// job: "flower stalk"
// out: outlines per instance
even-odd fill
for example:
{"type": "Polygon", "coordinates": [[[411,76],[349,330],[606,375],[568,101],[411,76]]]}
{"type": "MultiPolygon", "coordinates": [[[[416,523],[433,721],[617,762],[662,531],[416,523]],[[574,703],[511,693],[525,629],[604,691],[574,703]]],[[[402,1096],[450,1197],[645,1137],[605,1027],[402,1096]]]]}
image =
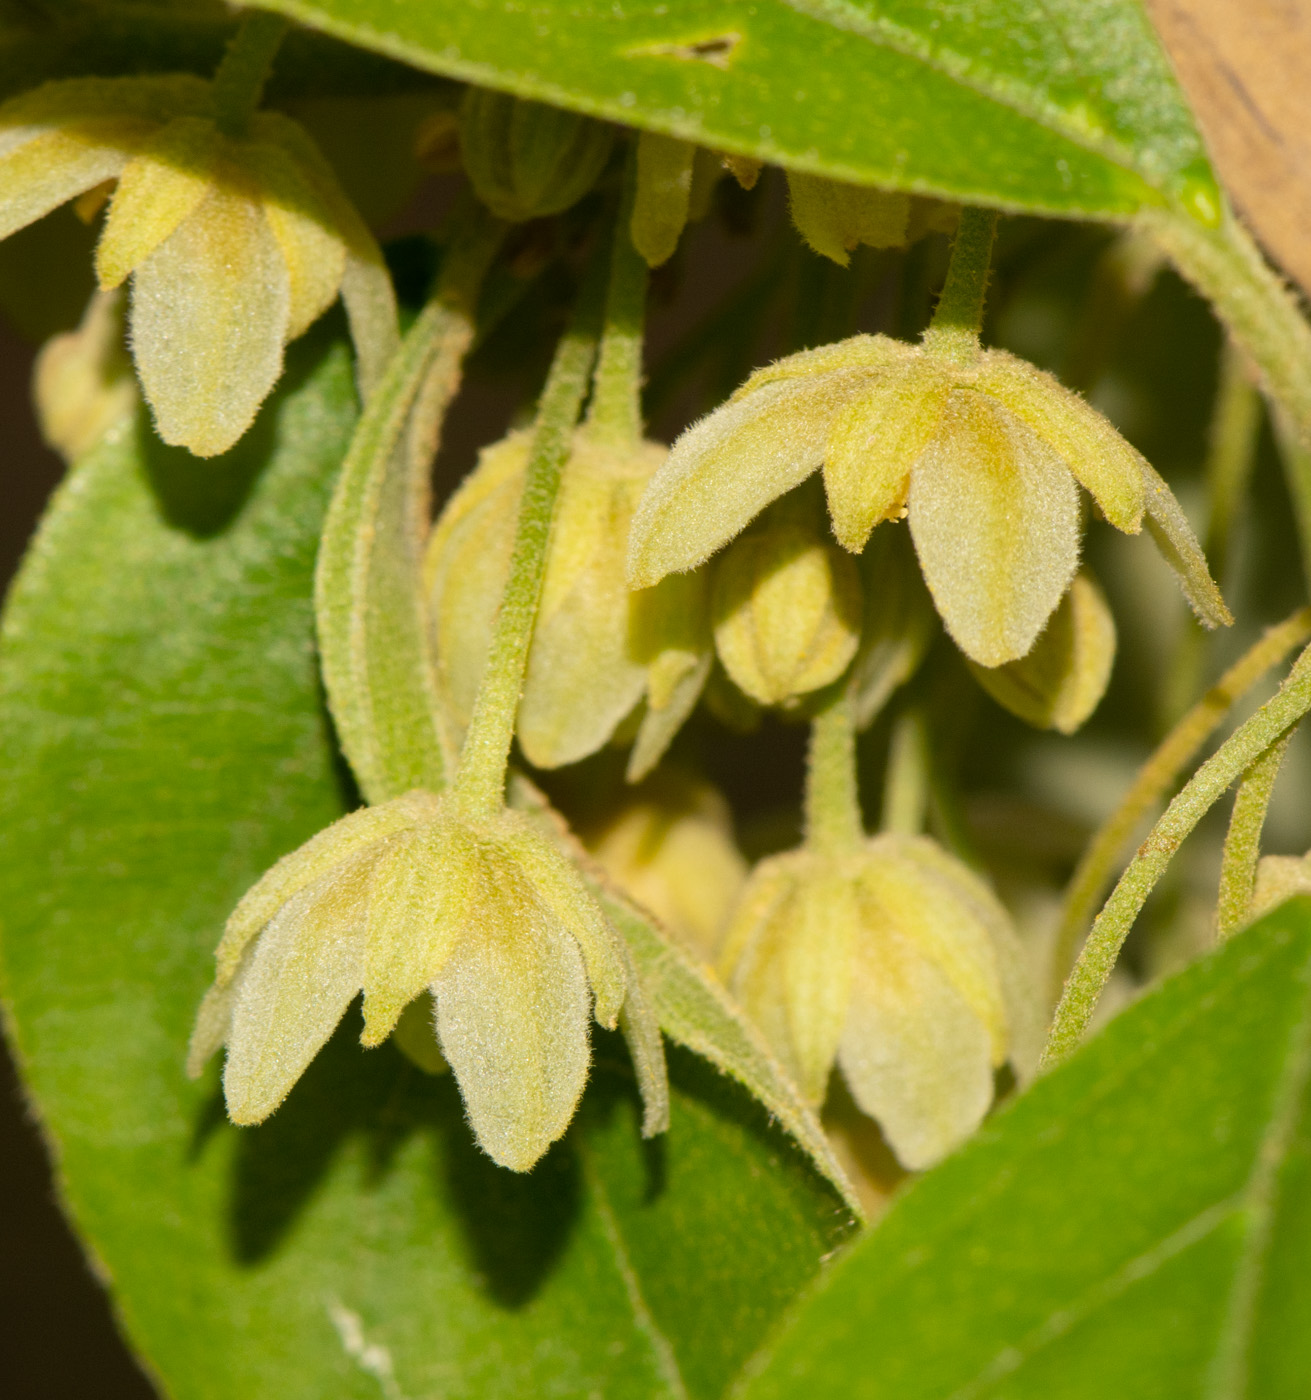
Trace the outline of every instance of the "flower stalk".
{"type": "Polygon", "coordinates": [[[281,16],[259,11],[245,14],[229,44],[212,81],[212,94],[216,121],[227,136],[238,137],[244,134],[248,122],[258,108],[277,53],[289,28],[289,22],[281,16]]]}
{"type": "Polygon", "coordinates": [[[1232,783],[1249,770],[1311,710],[1311,650],[1302,652],[1276,696],[1247,720],[1206,763],[1201,766],[1168,807],[1120,879],[1095,922],[1058,1003],[1039,1067],[1053,1068],[1073,1054],[1091,1020],[1099,998],[1138,913],[1185,838],[1232,783]]]}
{"type": "Polygon", "coordinates": [[[1291,730],[1258,758],[1244,776],[1236,794],[1222,856],[1216,917],[1217,937],[1226,939],[1246,924],[1251,917],[1263,831],[1273,789],[1291,738],[1291,730]]]}
{"type": "Polygon", "coordinates": [[[834,687],[811,722],[810,738],[804,800],[806,843],[808,849],[826,855],[838,856],[857,849],[864,835],[857,781],[853,706],[845,687],[839,684],[834,687]]]}
{"type": "Polygon", "coordinates": [[[956,363],[966,363],[978,348],[992,254],[998,220],[997,211],[971,207],[962,209],[959,227],[953,244],[946,279],[930,326],[923,338],[925,349],[938,356],[956,363]]]}
{"type": "MultiPolygon", "coordinates": [[[[503,801],[505,777],[546,565],[552,521],[562,473],[594,363],[599,336],[600,284],[593,265],[569,326],[558,345],[540,402],[521,498],[509,575],[495,624],[484,673],[478,689],[460,755],[456,791],[468,810],[485,813],[497,810],[503,801]]],[[[627,239],[622,223],[614,241],[627,239]]]]}

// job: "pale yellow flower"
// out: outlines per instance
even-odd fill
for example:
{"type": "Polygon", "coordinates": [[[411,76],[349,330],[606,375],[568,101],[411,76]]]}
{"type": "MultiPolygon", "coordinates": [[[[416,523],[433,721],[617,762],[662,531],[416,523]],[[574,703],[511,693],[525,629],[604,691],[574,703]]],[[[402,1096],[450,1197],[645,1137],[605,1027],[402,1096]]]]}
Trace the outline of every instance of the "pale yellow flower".
{"type": "Polygon", "coordinates": [[[881,336],[861,336],[792,356],[757,373],[724,405],[684,433],[646,491],[634,517],[628,565],[633,586],[651,586],[668,574],[694,568],[741,531],[762,509],[821,468],[835,535],[846,549],[860,552],[875,525],[907,515],[923,575],[949,633],[969,658],[984,666],[997,667],[1027,654],[1077,572],[1081,529],[1077,485],[1086,487],[1110,523],[1131,534],[1146,523],[1202,620],[1210,625],[1231,620],[1182,512],[1161,478],[1098,412],[1051,377],[1002,350],[979,351],[963,361],[881,336]]]}
{"type": "Polygon", "coordinates": [[[162,439],[205,457],[223,452],[240,438],[281,373],[284,345],[301,334],[341,295],[351,323],[364,394],[377,382],[397,340],[395,300],[381,254],[312,141],[298,124],[278,112],[257,112],[239,137],[221,131],[212,109],[210,83],[184,76],[59,80],[0,105],[0,238],[108,181],[116,182],[96,255],[100,286],[110,290],[132,277],[130,342],[139,377],[162,439]]]}
{"type": "Polygon", "coordinates": [[[193,1076],[222,1044],[227,1046],[223,1085],[230,1115],[237,1124],[259,1123],[278,1107],[332,1032],[357,994],[364,991],[362,1044],[378,1045],[392,1033],[406,1008],[428,991],[435,1004],[435,1028],[442,1055],[456,1076],[475,1136],[495,1162],[526,1172],[566,1129],[583,1090],[589,1066],[588,1016],[614,1028],[622,1009],[631,1017],[648,1014],[631,994],[627,951],[574,867],[527,816],[504,809],[486,817],[467,814],[454,797],[417,792],[346,816],[274,866],[248,893],[231,916],[217,952],[217,978],[199,1010],[188,1063],[193,1076]]]}
{"type": "Polygon", "coordinates": [[[1041,1020],[1019,943],[1005,912],[981,880],[926,838],[880,835],[844,855],[801,850],[763,860],[751,876],[725,937],[720,967],[727,982],[812,1102],[822,1103],[835,1061],[860,1108],[878,1120],[901,1164],[916,1170],[932,1165],[972,1133],[993,1101],[995,1069],[1009,1060],[1022,1077],[1032,1072],[1040,1046],[1041,1020]]]}

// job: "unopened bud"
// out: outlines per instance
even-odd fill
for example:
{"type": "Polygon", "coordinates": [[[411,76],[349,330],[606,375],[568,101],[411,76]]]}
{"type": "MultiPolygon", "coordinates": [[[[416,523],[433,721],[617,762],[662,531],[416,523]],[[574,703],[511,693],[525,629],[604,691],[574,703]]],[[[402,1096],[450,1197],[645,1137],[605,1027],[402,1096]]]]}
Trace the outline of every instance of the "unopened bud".
{"type": "Polygon", "coordinates": [[[642,132],[638,138],[636,158],[636,187],[630,229],[633,245],[651,267],[662,265],[673,253],[689,217],[697,148],[690,142],[652,132],[642,132]]]}
{"type": "Polygon", "coordinates": [[[616,884],[646,908],[691,951],[707,962],[714,961],[723,929],[748,873],[746,863],[735,843],[729,807],[719,792],[708,784],[673,772],[664,771],[642,787],[614,818],[585,840],[591,851],[616,884]]]}
{"type": "Polygon", "coordinates": [[[816,252],[843,266],[849,263],[851,251],[862,243],[876,248],[901,247],[906,244],[910,202],[906,194],[863,187],[790,170],[788,177],[793,221],[807,244],[816,252]]]}
{"type": "Polygon", "coordinates": [[[613,128],[586,116],[492,90],[470,86],[465,95],[460,111],[460,143],[464,166],[477,195],[495,215],[514,223],[563,212],[588,193],[605,167],[613,145],[613,128]]]}
{"type": "Polygon", "coordinates": [[[817,530],[795,519],[774,519],[734,542],[717,566],[713,587],[712,614],[716,649],[728,675],[749,697],[764,705],[784,705],[837,679],[850,663],[859,643],[862,603],[859,571],[855,560],[817,530]]]}
{"type": "Polygon", "coordinates": [[[110,427],[133,411],[138,401],[136,383],[124,343],[122,294],[98,292],[93,296],[77,330],[53,337],[42,349],[36,361],[33,387],[39,423],[44,440],[71,464],[93,446],[110,427]]]}
{"type": "Polygon", "coordinates": [[[1022,658],[991,669],[969,662],[976,679],[999,704],[1029,724],[1068,735],[1076,731],[1093,712],[1106,690],[1115,656],[1116,632],[1113,616],[1099,587],[1087,573],[1078,574],[1030,651],[1022,658]]]}

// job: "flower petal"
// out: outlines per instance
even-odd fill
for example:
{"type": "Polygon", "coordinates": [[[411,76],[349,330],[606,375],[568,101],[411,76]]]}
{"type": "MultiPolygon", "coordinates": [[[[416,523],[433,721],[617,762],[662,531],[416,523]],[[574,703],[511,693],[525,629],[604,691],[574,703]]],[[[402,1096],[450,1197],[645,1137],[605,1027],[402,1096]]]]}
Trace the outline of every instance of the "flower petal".
{"type": "MultiPolygon", "coordinates": [[[[924,949],[935,948],[934,955],[960,993],[972,1004],[990,1031],[995,1062],[1008,1058],[1023,1083],[1033,1076],[1046,1033],[1042,1004],[1029,972],[1029,960],[1007,912],[984,880],[928,838],[899,838],[899,856],[903,863],[933,880],[957,905],[957,918],[962,913],[985,932],[991,958],[982,958],[976,935],[967,935],[956,955],[943,956],[943,938],[952,934],[954,918],[937,919],[928,926],[930,941],[921,941],[924,949]],[[1003,1020],[999,1028],[992,988],[999,985],[1003,1020]],[[964,961],[973,958],[980,964],[973,972],[964,961]]],[[[880,842],[897,838],[875,838],[880,842]]]]}
{"type": "Polygon", "coordinates": [[[79,194],[119,175],[135,148],[151,134],[152,126],[130,118],[108,118],[65,129],[39,132],[33,138],[0,155],[0,239],[6,238],[79,194]]]}
{"type": "Polygon", "coordinates": [[[291,155],[302,177],[311,183],[328,218],[327,226],[345,245],[345,261],[340,288],[357,356],[357,378],[360,397],[365,401],[380,381],[399,343],[398,311],[393,285],[378,243],[337,180],[335,172],[310,135],[298,122],[278,112],[262,112],[252,121],[252,132],[258,139],[276,143],[291,155]]]}
{"type": "Polygon", "coordinates": [[[424,563],[424,591],[427,596],[443,707],[461,727],[467,724],[486,660],[490,637],[509,569],[530,435],[513,434],[480,452],[478,462],[444,507],[430,536],[424,563]]]}
{"type": "Polygon", "coordinates": [[[263,210],[287,265],[291,299],[287,337],[289,342],[305,332],[336,299],[345,273],[346,248],[334,225],[334,214],[300,166],[282,146],[270,141],[243,143],[239,153],[243,164],[259,179],[263,210]]]}
{"type": "Polygon", "coordinates": [[[647,704],[631,750],[626,771],[626,782],[639,783],[654,770],[664,756],[670,744],[692,712],[706,685],[714,659],[713,650],[707,649],[697,656],[671,656],[668,652],[663,660],[682,660],[681,673],[672,685],[662,683],[657,693],[656,683],[649,671],[647,704]]]}
{"type": "Polygon", "coordinates": [[[625,575],[625,552],[632,513],[649,472],[615,478],[593,468],[577,447],[565,468],[553,522],[539,610],[534,627],[516,730],[526,757],[537,767],[552,768],[575,762],[599,750],[640,699],[646,683],[645,667],[630,651],[630,595],[625,575]]]}
{"type": "Polygon", "coordinates": [[[222,139],[213,121],[185,116],[167,124],[126,164],[112,198],[96,252],[96,272],[102,290],[116,287],[190,216],[208,193],[217,177],[222,139]]]}
{"type": "Polygon", "coordinates": [[[862,914],[875,928],[891,927],[936,966],[988,1032],[993,1065],[1000,1065],[1006,1059],[1007,1021],[993,938],[997,924],[1007,925],[1006,917],[985,887],[928,838],[885,834],[869,840],[861,880],[862,914]]]}
{"type": "Polygon", "coordinates": [[[668,574],[694,568],[740,532],[767,505],[803,481],[821,466],[828,432],[834,416],[866,387],[870,377],[864,369],[778,380],[743,398],[731,400],[684,432],[638,503],[630,538],[628,568],[630,585],[637,588],[651,586],[668,574]]]}
{"type": "Polygon", "coordinates": [[[827,439],[824,463],[824,481],[834,534],[846,549],[859,554],[876,524],[898,518],[905,505],[911,469],[932,438],[946,403],[950,382],[923,360],[898,363],[879,376],[874,386],[835,417],[827,439]]]}
{"type": "Polygon", "coordinates": [[[535,898],[577,942],[582,953],[593,998],[595,1019],[609,1030],[614,1028],[627,991],[626,963],[620,940],[575,865],[523,814],[506,810],[499,819],[495,840],[521,867],[535,898]]]}
{"type": "Polygon", "coordinates": [[[883,335],[860,334],[849,338],[785,356],[752,373],[732,396],[729,403],[748,397],[767,384],[799,378],[807,378],[838,371],[854,370],[881,371],[901,361],[919,359],[923,352],[915,345],[883,335]]]}
{"type": "Polygon", "coordinates": [[[237,1124],[259,1123],[277,1108],[331,1034],[362,985],[367,896],[375,864],[369,852],[327,874],[293,899],[270,921],[256,945],[234,1000],[223,1083],[230,1118],[237,1124]]]}
{"type": "Polygon", "coordinates": [[[1076,484],[1062,460],[1026,426],[986,396],[958,388],[949,396],[939,430],[913,468],[909,498],[910,528],[924,576],[949,633],[967,656],[985,666],[996,666],[1026,654],[1069,585],[1078,564],[1080,522],[1076,484]]]}
{"type": "Polygon", "coordinates": [[[179,227],[135,272],[132,301],[132,343],[138,372],[161,439],[206,458],[226,451],[242,436],[280,375],[290,311],[290,282],[284,258],[259,205],[252,196],[217,186],[179,227]]]}
{"type": "Polygon", "coordinates": [[[228,920],[216,953],[219,984],[228,981],[233,975],[247,945],[290,899],[365,848],[382,843],[430,814],[437,799],[422,793],[413,793],[379,806],[360,808],[325,828],[296,850],[281,858],[242,898],[228,920]]]}
{"type": "Polygon", "coordinates": [[[1186,599],[1201,623],[1209,629],[1231,625],[1234,619],[1209,571],[1205,556],[1178,502],[1167,484],[1149,464],[1142,462],[1142,470],[1146,488],[1147,527],[1158,549],[1175,574],[1186,599]]]}
{"type": "Polygon", "coordinates": [[[1142,468],[1146,462],[1101,413],[1049,374],[1004,351],[989,350],[981,358],[973,387],[992,396],[1025,424],[1065,461],[1074,476],[1092,495],[1109,522],[1128,534],[1140,531],[1145,502],[1142,468]]]}
{"type": "Polygon", "coordinates": [[[856,1103],[879,1122],[889,1144],[905,1168],[918,1171],[933,1165],[975,1131],[992,1101],[993,1085],[989,1039],[982,1023],[940,970],[913,944],[890,927],[867,928],[856,951],[851,1004],[837,1059],[856,1103]]]}
{"type": "Polygon", "coordinates": [[[469,1120],[480,1145],[498,1164],[516,1171],[529,1171],[569,1124],[585,1084],[590,1056],[588,1036],[589,997],[587,979],[577,943],[536,900],[528,886],[511,881],[485,884],[461,941],[432,985],[441,1048],[459,1083],[469,1120]]]}
{"type": "Polygon", "coordinates": [[[475,850],[458,822],[438,820],[407,831],[391,842],[377,861],[369,902],[362,986],[364,991],[362,1045],[379,1045],[390,1035],[403,1011],[436,977],[464,929],[474,878],[475,850]]]}

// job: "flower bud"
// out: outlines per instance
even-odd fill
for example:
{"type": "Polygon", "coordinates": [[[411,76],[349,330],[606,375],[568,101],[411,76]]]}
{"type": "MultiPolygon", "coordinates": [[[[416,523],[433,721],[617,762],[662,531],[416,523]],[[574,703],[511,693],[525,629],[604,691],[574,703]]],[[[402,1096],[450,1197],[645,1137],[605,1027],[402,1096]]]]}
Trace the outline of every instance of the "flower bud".
{"type": "Polygon", "coordinates": [[[980,684],[999,704],[1029,724],[1068,735],[1074,733],[1093,712],[1106,690],[1116,651],[1116,625],[1103,593],[1087,572],[1078,574],[1030,651],[1022,658],[991,669],[968,663],[980,684]]]}
{"type": "Polygon", "coordinates": [[[749,879],[726,934],[720,969],[739,999],[812,1102],[822,1102],[835,1061],[860,1108],[877,1119],[900,1162],[912,1171],[931,1166],[973,1132],[992,1101],[994,1070],[1008,1059],[1023,1076],[1033,1069],[1041,1039],[1041,1018],[1019,943],[1006,913],[981,881],[927,838],[881,835],[844,857],[800,850],[761,862],[749,879]]]}
{"type": "Polygon", "coordinates": [[[792,218],[803,238],[813,251],[845,267],[849,264],[851,251],[861,244],[879,248],[902,247],[906,244],[911,197],[903,193],[879,190],[789,170],[788,178],[792,218]]]}
{"type": "Polygon", "coordinates": [[[460,143],[464,166],[477,195],[494,214],[513,223],[563,212],[589,193],[609,159],[614,137],[613,128],[586,116],[505,93],[472,86],[465,93],[460,112],[460,143]]]}
{"type": "Polygon", "coordinates": [[[1303,856],[1287,856],[1271,855],[1262,857],[1258,863],[1250,919],[1255,920],[1295,896],[1311,896],[1311,852],[1303,856]]]}
{"type": "Polygon", "coordinates": [[[133,412],[139,399],[124,341],[122,299],[117,293],[97,292],[92,298],[77,330],[52,337],[38,354],[34,374],[34,394],[42,437],[71,464],[98,442],[110,427],[133,412]]]}
{"type": "Polygon", "coordinates": [[[588,1017],[614,1028],[621,1010],[644,1016],[640,998],[630,998],[627,951],[574,867],[529,817],[503,809],[488,816],[471,816],[453,796],[416,792],[341,819],[273,867],[238,904],[217,951],[217,976],[198,1013],[188,1065],[194,1076],[220,1044],[228,1046],[223,1085],[230,1115],[236,1123],[259,1123],[277,1108],[362,989],[363,1045],[378,1045],[396,1029],[405,1009],[429,992],[442,1056],[455,1074],[477,1141],[499,1165],[526,1172],[566,1129],[581,1095],[589,1063],[588,1017]]]}
{"type": "MultiPolygon", "coordinates": [[[[517,733],[529,762],[546,769],[574,762],[600,749],[645,696],[648,704],[633,757],[638,776],[652,766],[694,704],[708,669],[709,639],[705,634],[703,581],[675,579],[637,595],[628,588],[625,566],[628,527],[639,495],[665,455],[663,446],[647,442],[627,451],[599,446],[580,428],[562,478],[517,723],[517,733]]],[[[477,467],[444,508],[429,543],[425,572],[440,680],[453,719],[467,723],[482,672],[509,565],[531,434],[520,432],[483,451],[477,467]]]]}
{"type": "Polygon", "coordinates": [[[731,815],[722,794],[708,784],[666,770],[640,788],[612,819],[585,839],[589,849],[616,884],[657,918],[682,944],[704,961],[714,962],[723,928],[747,876],[746,862],[734,842],[731,815]]]}
{"type": "Polygon", "coordinates": [[[712,598],[712,616],[716,651],[729,676],[747,696],[764,705],[785,705],[836,680],[848,666],[859,645],[862,603],[859,573],[855,560],[800,519],[771,519],[733,543],[715,570],[712,598]]]}

